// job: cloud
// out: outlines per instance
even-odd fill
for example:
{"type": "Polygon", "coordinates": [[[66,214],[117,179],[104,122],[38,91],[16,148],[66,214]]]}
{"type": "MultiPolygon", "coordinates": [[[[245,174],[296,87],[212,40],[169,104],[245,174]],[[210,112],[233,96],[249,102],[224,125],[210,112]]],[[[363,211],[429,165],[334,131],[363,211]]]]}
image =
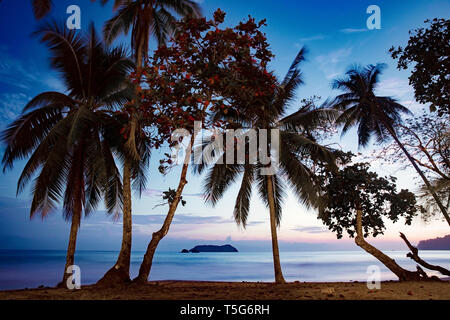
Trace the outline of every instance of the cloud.
{"type": "Polygon", "coordinates": [[[161,197],[163,195],[162,190],[156,189],[147,189],[143,191],[143,195],[150,197],[161,197]]]}
{"type": "Polygon", "coordinates": [[[377,94],[387,96],[392,96],[398,98],[404,98],[413,95],[413,89],[409,84],[407,79],[391,78],[387,78],[389,79],[382,80],[379,84],[377,88],[376,87],[377,94]]]}
{"type": "Polygon", "coordinates": [[[319,64],[319,68],[325,75],[328,80],[332,79],[342,74],[344,70],[343,69],[344,67],[342,63],[350,56],[352,52],[352,48],[343,48],[331,52],[327,54],[317,56],[315,60],[319,64]]]}
{"type": "Polygon", "coordinates": [[[359,33],[368,31],[370,29],[364,28],[346,28],[338,30],[342,33],[350,34],[351,33],[359,33]]]}
{"type": "MultiPolygon", "coordinates": [[[[219,216],[204,216],[185,214],[176,214],[173,219],[172,225],[177,226],[184,226],[190,230],[191,230],[193,225],[197,226],[214,225],[221,224],[219,225],[235,223],[233,220],[224,218],[219,216]]],[[[143,234],[152,234],[155,230],[155,225],[159,228],[163,223],[167,215],[134,215],[133,227],[138,233],[143,234]]]]}
{"type": "Polygon", "coordinates": [[[398,100],[398,102],[409,109],[413,112],[420,112],[422,109],[427,107],[427,105],[417,102],[414,98],[414,92],[413,88],[409,84],[408,79],[389,78],[381,81],[376,89],[376,94],[383,96],[390,96],[398,100]]]}
{"type": "Polygon", "coordinates": [[[202,193],[183,193],[183,196],[193,197],[197,197],[202,198],[204,197],[204,194],[202,193]]]}
{"type": "Polygon", "coordinates": [[[327,36],[322,34],[318,34],[316,35],[312,35],[314,36],[300,38],[296,44],[296,45],[300,46],[302,44],[300,43],[307,42],[321,40],[325,39],[327,36]]]}
{"type": "Polygon", "coordinates": [[[325,229],[326,228],[315,226],[299,226],[297,227],[290,230],[292,230],[307,233],[314,234],[321,233],[325,233],[329,231],[325,229]]]}
{"type": "Polygon", "coordinates": [[[252,222],[248,222],[247,225],[248,226],[254,226],[266,223],[266,221],[250,221],[252,222]]]}
{"type": "Polygon", "coordinates": [[[31,201],[29,200],[17,198],[5,197],[0,197],[0,207],[2,210],[9,209],[29,209],[31,201]]]}
{"type": "Polygon", "coordinates": [[[41,86],[49,90],[64,91],[64,87],[59,79],[48,74],[47,70],[44,72],[36,69],[34,62],[30,62],[24,63],[20,60],[12,56],[8,51],[7,47],[3,46],[0,46],[0,82],[4,84],[18,88],[23,90],[36,88],[41,86]]]}
{"type": "Polygon", "coordinates": [[[399,103],[407,108],[412,112],[414,113],[418,113],[422,111],[425,107],[426,110],[428,110],[428,105],[422,104],[413,99],[414,100],[400,100],[399,103]]]}
{"type": "MultiPolygon", "coordinates": [[[[186,214],[176,214],[173,220],[173,224],[215,224],[230,223],[234,223],[234,221],[230,219],[225,219],[219,216],[205,216],[186,214]]],[[[135,215],[134,218],[136,224],[144,225],[147,224],[162,224],[167,215],[163,214],[160,214],[158,215],[135,215]]]]}
{"type": "Polygon", "coordinates": [[[0,129],[3,129],[16,118],[21,112],[26,104],[31,100],[30,91],[39,90],[43,91],[48,90],[63,92],[65,91],[62,83],[58,78],[53,76],[48,70],[43,71],[36,68],[33,61],[25,63],[11,55],[5,46],[0,46],[0,84],[13,87],[15,89],[9,89],[10,93],[0,93],[0,129]]]}
{"type": "Polygon", "coordinates": [[[26,103],[32,98],[22,93],[2,93],[0,96],[0,130],[5,129],[7,125],[17,118],[26,104],[26,103]]]}

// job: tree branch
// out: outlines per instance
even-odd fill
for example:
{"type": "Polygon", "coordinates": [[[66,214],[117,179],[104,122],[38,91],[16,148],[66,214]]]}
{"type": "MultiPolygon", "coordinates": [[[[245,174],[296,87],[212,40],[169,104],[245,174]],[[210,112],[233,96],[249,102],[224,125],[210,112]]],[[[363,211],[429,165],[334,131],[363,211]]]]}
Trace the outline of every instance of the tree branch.
{"type": "Polygon", "coordinates": [[[418,249],[411,244],[404,234],[400,232],[400,236],[404,241],[410,250],[411,252],[407,254],[407,257],[411,258],[413,260],[424,267],[430,270],[434,270],[439,272],[444,275],[450,276],[450,270],[447,269],[440,266],[438,266],[432,265],[421,259],[418,254],[418,249]]]}

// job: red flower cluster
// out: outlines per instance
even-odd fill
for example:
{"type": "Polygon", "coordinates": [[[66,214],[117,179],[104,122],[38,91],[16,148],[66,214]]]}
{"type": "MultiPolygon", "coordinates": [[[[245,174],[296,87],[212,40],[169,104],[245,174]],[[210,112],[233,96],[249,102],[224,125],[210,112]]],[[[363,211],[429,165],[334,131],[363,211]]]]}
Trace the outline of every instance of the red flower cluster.
{"type": "Polygon", "coordinates": [[[184,128],[192,132],[194,121],[201,121],[206,128],[227,128],[229,124],[226,115],[231,113],[251,115],[262,111],[264,106],[274,93],[276,80],[274,76],[266,70],[267,64],[273,57],[265,36],[260,30],[266,21],[257,22],[250,17],[233,28],[219,28],[225,18],[225,13],[219,9],[214,14],[214,19],[208,21],[204,18],[187,18],[178,23],[178,32],[168,45],[158,48],[147,62],[145,67],[132,74],[132,80],[137,86],[136,92],[139,99],[139,109],[146,119],[147,123],[156,130],[157,146],[169,141],[171,132],[178,128],[184,128]]]}

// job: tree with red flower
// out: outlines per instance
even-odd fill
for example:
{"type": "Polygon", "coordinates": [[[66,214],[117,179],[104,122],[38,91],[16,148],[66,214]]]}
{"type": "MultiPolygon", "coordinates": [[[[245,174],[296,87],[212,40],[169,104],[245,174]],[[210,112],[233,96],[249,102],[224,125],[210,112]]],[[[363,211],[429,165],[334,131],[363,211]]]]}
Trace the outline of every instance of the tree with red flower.
{"type": "Polygon", "coordinates": [[[179,145],[181,141],[177,139],[173,141],[172,134],[177,129],[183,128],[190,135],[178,186],[170,200],[168,212],[162,227],[154,233],[146,251],[136,282],[146,282],[150,272],[154,253],[160,241],[168,232],[187,181],[186,176],[196,135],[193,122],[200,122],[205,129],[225,129],[233,124],[212,117],[218,109],[234,115],[245,114],[247,119],[252,115],[264,114],[264,106],[274,91],[276,79],[266,68],[273,55],[270,50],[265,35],[260,29],[265,25],[265,21],[256,22],[250,17],[233,28],[220,28],[226,14],[219,9],[215,12],[212,21],[205,18],[187,18],[177,24],[178,32],[168,46],[161,46],[148,61],[144,68],[133,75],[133,82],[138,84],[137,93],[141,102],[140,108],[147,121],[152,124],[153,140],[156,146],[167,144],[172,147],[179,145]]]}

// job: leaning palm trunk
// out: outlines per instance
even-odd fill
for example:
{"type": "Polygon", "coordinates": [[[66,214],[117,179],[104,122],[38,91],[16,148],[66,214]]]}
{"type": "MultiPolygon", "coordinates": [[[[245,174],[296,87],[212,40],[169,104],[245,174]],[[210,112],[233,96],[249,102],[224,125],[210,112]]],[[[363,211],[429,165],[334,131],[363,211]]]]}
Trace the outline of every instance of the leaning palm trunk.
{"type": "Polygon", "coordinates": [[[74,265],[74,259],[76,247],[77,237],[78,232],[80,223],[81,214],[81,210],[78,212],[74,212],[72,216],[71,227],[70,231],[68,247],[67,251],[66,262],[62,282],[58,284],[58,287],[67,287],[67,281],[71,274],[67,272],[70,266],[74,265]]]}
{"type": "Polygon", "coordinates": [[[367,242],[364,237],[362,227],[362,209],[358,207],[357,211],[356,222],[357,223],[356,230],[357,235],[355,238],[355,243],[364,250],[376,258],[398,277],[400,281],[412,281],[423,280],[427,278],[426,274],[418,267],[418,271],[414,272],[406,270],[399,266],[395,261],[385,254],[367,242]]]}
{"type": "Polygon", "coordinates": [[[442,202],[435,192],[435,190],[427,178],[417,164],[415,160],[414,160],[406,149],[398,138],[395,132],[390,126],[385,123],[385,125],[388,129],[388,131],[412,164],[415,169],[420,176],[423,180],[426,186],[432,195],[441,211],[445,218],[448,224],[450,225],[450,217],[447,211],[447,210],[442,203],[442,202]]]}
{"type": "Polygon", "coordinates": [[[186,177],[189,165],[189,161],[191,156],[193,144],[195,140],[195,135],[193,134],[191,138],[190,144],[187,148],[183,165],[178,186],[173,200],[169,206],[169,210],[167,214],[164,222],[162,226],[158,231],[153,233],[152,238],[148,246],[142,262],[140,268],[139,273],[136,279],[134,279],[134,282],[139,283],[146,283],[151,270],[154,254],[160,241],[166,236],[168,232],[176,211],[178,205],[181,199],[182,193],[184,188],[187,183],[186,177]]]}
{"type": "Polygon", "coordinates": [[[282,271],[279,254],[278,241],[277,236],[276,213],[275,203],[274,198],[274,190],[273,185],[272,176],[268,175],[267,178],[267,186],[268,198],[270,214],[270,221],[272,242],[272,246],[274,267],[275,281],[279,284],[285,283],[285,280],[283,276],[282,271]]]}
{"type": "Polygon", "coordinates": [[[123,175],[123,229],[121,250],[114,266],[106,272],[102,279],[97,282],[98,285],[108,286],[128,282],[130,281],[130,272],[129,274],[131,257],[132,237],[132,226],[131,195],[131,161],[128,156],[124,162],[123,175]]]}

